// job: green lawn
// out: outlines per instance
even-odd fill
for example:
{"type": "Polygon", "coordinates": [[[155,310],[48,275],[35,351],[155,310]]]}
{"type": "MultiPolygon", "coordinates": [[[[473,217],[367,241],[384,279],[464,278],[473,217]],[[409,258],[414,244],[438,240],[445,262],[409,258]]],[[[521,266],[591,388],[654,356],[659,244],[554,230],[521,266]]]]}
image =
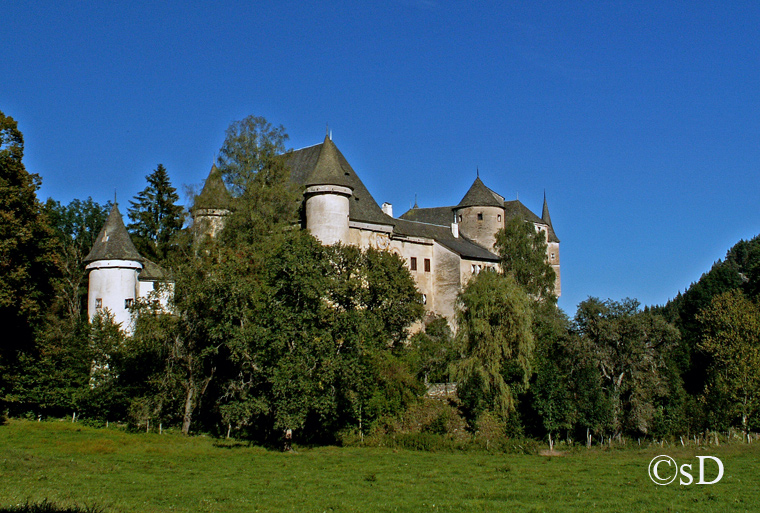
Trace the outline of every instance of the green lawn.
{"type": "Polygon", "coordinates": [[[672,511],[760,511],[760,444],[724,446],[706,449],[650,449],[620,451],[582,450],[558,457],[477,453],[429,453],[383,449],[326,447],[285,454],[201,437],[186,437],[176,434],[129,434],[117,429],[99,429],[63,422],[12,421],[0,429],[0,507],[46,499],[60,505],[98,505],[107,512],[133,512],[372,511],[672,511]],[[692,463],[696,482],[698,467],[695,454],[721,457],[726,475],[716,485],[658,486],[650,481],[647,470],[650,459],[661,453],[672,455],[678,463],[692,463]]]}

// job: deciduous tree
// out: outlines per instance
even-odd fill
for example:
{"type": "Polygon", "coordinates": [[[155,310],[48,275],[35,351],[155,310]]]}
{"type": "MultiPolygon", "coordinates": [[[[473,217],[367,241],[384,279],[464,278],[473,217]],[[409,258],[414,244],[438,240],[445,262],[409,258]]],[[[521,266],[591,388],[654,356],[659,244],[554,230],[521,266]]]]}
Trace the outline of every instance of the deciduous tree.
{"type": "Polygon", "coordinates": [[[699,347],[713,357],[705,394],[714,403],[721,402],[731,417],[739,419],[741,428],[747,433],[756,421],[756,417],[760,408],[760,307],[744,296],[741,291],[735,290],[715,296],[709,306],[697,316],[702,328],[702,340],[699,347]]]}

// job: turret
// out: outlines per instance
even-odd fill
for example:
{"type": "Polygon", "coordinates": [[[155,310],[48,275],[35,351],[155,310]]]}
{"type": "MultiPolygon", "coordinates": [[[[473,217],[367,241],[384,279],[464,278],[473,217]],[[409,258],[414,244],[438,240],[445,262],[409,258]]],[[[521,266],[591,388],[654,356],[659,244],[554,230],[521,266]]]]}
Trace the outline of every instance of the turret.
{"type": "Polygon", "coordinates": [[[555,293],[558,297],[561,296],[560,262],[559,244],[560,242],[554,231],[551,220],[545,192],[542,213],[542,221],[547,225],[547,259],[555,273],[555,293]]]}
{"type": "Polygon", "coordinates": [[[214,237],[224,227],[225,217],[231,213],[232,198],[222,179],[221,174],[216,166],[212,165],[209,175],[200,194],[196,197],[191,213],[193,217],[194,235],[197,238],[203,235],[214,237]]]}
{"type": "Polygon", "coordinates": [[[493,250],[496,239],[496,233],[504,227],[504,198],[485,186],[478,176],[473,184],[454,211],[455,221],[458,225],[458,234],[470,239],[488,250],[493,250]]]}
{"type": "Polygon", "coordinates": [[[354,192],[347,179],[347,172],[342,169],[337,149],[331,139],[326,136],[314,169],[304,191],[306,228],[325,245],[331,245],[338,242],[349,243],[349,200],[354,192]]]}
{"type": "Polygon", "coordinates": [[[91,320],[98,311],[108,310],[113,316],[115,322],[128,332],[132,331],[130,308],[139,294],[138,276],[144,267],[145,259],[138,253],[127,232],[117,205],[115,203],[91,250],[84,260],[89,276],[88,301],[88,315],[91,320]]]}

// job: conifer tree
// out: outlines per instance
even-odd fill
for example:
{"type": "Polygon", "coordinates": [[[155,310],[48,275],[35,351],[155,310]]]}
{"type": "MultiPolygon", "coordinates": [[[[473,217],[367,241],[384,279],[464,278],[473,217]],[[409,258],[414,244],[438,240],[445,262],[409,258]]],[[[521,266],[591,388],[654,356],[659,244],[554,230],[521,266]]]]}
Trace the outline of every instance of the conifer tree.
{"type": "Polygon", "coordinates": [[[176,188],[172,187],[167,171],[163,165],[159,165],[146,179],[148,183],[147,187],[134,198],[128,211],[129,216],[132,221],[127,227],[139,252],[148,259],[161,261],[166,259],[169,250],[172,237],[181,230],[184,221],[183,208],[175,203],[179,200],[176,188]]]}

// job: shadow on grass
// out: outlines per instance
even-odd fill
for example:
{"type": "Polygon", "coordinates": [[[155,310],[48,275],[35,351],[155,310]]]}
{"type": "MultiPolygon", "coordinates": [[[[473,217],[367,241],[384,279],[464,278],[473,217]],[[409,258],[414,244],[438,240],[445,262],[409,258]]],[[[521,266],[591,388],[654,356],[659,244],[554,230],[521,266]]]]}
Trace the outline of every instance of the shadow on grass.
{"type": "Polygon", "coordinates": [[[0,506],[0,513],[104,513],[103,509],[97,506],[85,506],[81,507],[77,506],[67,507],[57,506],[56,504],[45,501],[38,503],[29,503],[12,506],[0,506]]]}

